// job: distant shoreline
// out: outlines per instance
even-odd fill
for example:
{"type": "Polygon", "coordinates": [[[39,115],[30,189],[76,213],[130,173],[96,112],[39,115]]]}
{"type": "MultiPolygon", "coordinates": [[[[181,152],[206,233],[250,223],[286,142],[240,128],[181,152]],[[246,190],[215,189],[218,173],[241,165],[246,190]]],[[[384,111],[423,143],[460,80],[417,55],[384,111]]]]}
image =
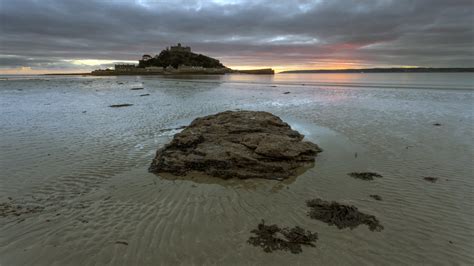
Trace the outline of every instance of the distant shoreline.
{"type": "Polygon", "coordinates": [[[91,73],[47,73],[45,74],[39,74],[42,75],[51,76],[58,75],[62,76],[65,75],[83,75],[81,76],[91,75],[91,73]]]}
{"type": "Polygon", "coordinates": [[[293,73],[457,73],[474,72],[474,68],[369,68],[365,69],[328,69],[306,70],[294,70],[279,72],[280,74],[293,73]]]}
{"type": "Polygon", "coordinates": [[[237,70],[227,69],[223,68],[222,70],[218,69],[214,69],[214,71],[203,70],[191,71],[176,71],[168,72],[163,70],[159,71],[147,71],[139,69],[132,71],[127,71],[105,70],[95,71],[88,73],[56,73],[42,74],[44,75],[53,76],[57,75],[61,76],[66,75],[96,76],[129,76],[152,75],[214,75],[237,74],[243,74],[266,75],[272,75],[275,73],[273,69],[269,68],[263,69],[237,70]]]}
{"type": "MultiPolygon", "coordinates": [[[[294,70],[278,72],[277,74],[292,74],[315,73],[474,73],[474,68],[368,68],[366,69],[327,69],[305,70],[294,70]]],[[[177,72],[173,73],[161,72],[127,72],[111,71],[108,73],[100,75],[95,75],[92,73],[52,73],[42,74],[40,75],[55,76],[75,75],[78,76],[110,76],[133,75],[185,75],[194,74],[198,75],[203,74],[272,74],[274,73],[272,69],[257,69],[253,70],[234,70],[227,73],[209,73],[191,72],[181,73],[177,72]]]]}

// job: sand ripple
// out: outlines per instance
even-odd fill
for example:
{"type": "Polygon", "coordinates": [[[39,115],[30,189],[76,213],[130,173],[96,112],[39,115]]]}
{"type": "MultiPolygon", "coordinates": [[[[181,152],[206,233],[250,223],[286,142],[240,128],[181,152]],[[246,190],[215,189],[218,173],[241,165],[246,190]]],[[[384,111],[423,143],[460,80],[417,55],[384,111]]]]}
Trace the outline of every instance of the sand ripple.
{"type": "Polygon", "coordinates": [[[223,82],[196,82],[129,77],[113,78],[76,78],[0,81],[0,109],[1,113],[0,140],[0,201],[5,202],[10,196],[16,204],[45,208],[38,212],[0,218],[0,265],[205,265],[209,264],[228,265],[343,265],[472,264],[474,246],[472,181],[472,115],[469,111],[473,98],[471,91],[421,90],[386,88],[303,86],[281,84],[274,88],[254,84],[223,82]],[[150,174],[146,170],[157,148],[166,143],[177,130],[168,130],[184,125],[197,116],[238,108],[270,111],[281,117],[325,150],[316,159],[315,167],[295,179],[279,182],[264,180],[229,182],[211,179],[175,180],[150,174]],[[246,243],[251,231],[262,219],[283,226],[301,226],[319,234],[317,248],[303,248],[303,253],[296,255],[280,252],[268,254],[246,243]],[[340,230],[309,218],[305,201],[312,198],[321,198],[357,206],[360,211],[375,215],[386,228],[381,232],[372,233],[365,227],[340,230]],[[370,182],[351,178],[346,174],[354,171],[373,171],[384,175],[370,182]],[[437,183],[424,182],[423,175],[440,177],[437,183]],[[125,102],[134,106],[115,109],[107,106],[125,102]],[[382,195],[383,201],[372,200],[371,194],[382,195]],[[144,87],[139,93],[129,89],[137,86],[144,87]],[[433,127],[435,120],[444,126],[433,127]],[[150,97],[138,97],[143,93],[149,93],[150,97]]]}

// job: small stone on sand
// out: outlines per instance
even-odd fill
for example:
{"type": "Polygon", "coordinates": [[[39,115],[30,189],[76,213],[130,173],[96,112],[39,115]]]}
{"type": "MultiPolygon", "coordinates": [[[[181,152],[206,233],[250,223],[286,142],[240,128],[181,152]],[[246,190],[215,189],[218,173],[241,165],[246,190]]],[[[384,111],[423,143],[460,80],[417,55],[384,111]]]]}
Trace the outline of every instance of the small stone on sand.
{"type": "Polygon", "coordinates": [[[370,195],[370,197],[378,201],[382,201],[382,197],[378,195],[374,194],[370,195]]]}
{"type": "Polygon", "coordinates": [[[432,182],[433,183],[437,182],[438,178],[436,177],[424,177],[423,179],[426,181],[432,182]]]}

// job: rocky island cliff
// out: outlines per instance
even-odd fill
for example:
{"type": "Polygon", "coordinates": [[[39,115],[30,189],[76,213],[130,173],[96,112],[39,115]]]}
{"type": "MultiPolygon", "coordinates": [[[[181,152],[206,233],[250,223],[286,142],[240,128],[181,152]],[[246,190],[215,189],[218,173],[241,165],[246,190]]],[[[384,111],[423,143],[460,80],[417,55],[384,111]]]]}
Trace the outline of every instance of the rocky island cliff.
{"type": "Polygon", "coordinates": [[[173,46],[162,51],[154,57],[144,55],[141,60],[139,60],[138,68],[155,67],[161,67],[165,68],[170,66],[177,69],[181,66],[195,67],[210,68],[220,68],[224,69],[226,68],[219,60],[200,54],[192,53],[190,47],[182,47],[180,43],[178,46],[173,46]]]}
{"type": "Polygon", "coordinates": [[[190,47],[184,46],[183,47],[179,42],[177,46],[172,46],[163,50],[159,54],[152,56],[147,54],[143,55],[138,65],[130,64],[116,64],[115,69],[97,70],[91,72],[92,75],[145,75],[168,74],[222,74],[231,73],[254,74],[274,74],[273,69],[237,70],[233,70],[225,66],[217,59],[205,55],[192,52],[190,47]]]}

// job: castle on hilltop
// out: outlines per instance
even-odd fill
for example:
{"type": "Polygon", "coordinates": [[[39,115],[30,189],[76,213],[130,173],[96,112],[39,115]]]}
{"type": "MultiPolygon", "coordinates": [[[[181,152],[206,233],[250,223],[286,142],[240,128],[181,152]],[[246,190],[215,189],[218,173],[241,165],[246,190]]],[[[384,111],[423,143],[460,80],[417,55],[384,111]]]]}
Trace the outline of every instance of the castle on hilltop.
{"type": "MultiPolygon", "coordinates": [[[[173,46],[167,47],[165,51],[174,52],[191,52],[191,47],[187,46],[182,46],[181,43],[178,43],[177,46],[173,46]]],[[[152,56],[148,54],[144,54],[142,57],[142,61],[147,61],[153,59],[153,57],[152,56]]],[[[159,56],[157,55],[156,55],[155,58],[159,56]]]]}
{"type": "Polygon", "coordinates": [[[191,48],[188,46],[181,46],[181,43],[178,43],[177,46],[170,46],[169,50],[172,52],[191,52],[191,48]]]}

